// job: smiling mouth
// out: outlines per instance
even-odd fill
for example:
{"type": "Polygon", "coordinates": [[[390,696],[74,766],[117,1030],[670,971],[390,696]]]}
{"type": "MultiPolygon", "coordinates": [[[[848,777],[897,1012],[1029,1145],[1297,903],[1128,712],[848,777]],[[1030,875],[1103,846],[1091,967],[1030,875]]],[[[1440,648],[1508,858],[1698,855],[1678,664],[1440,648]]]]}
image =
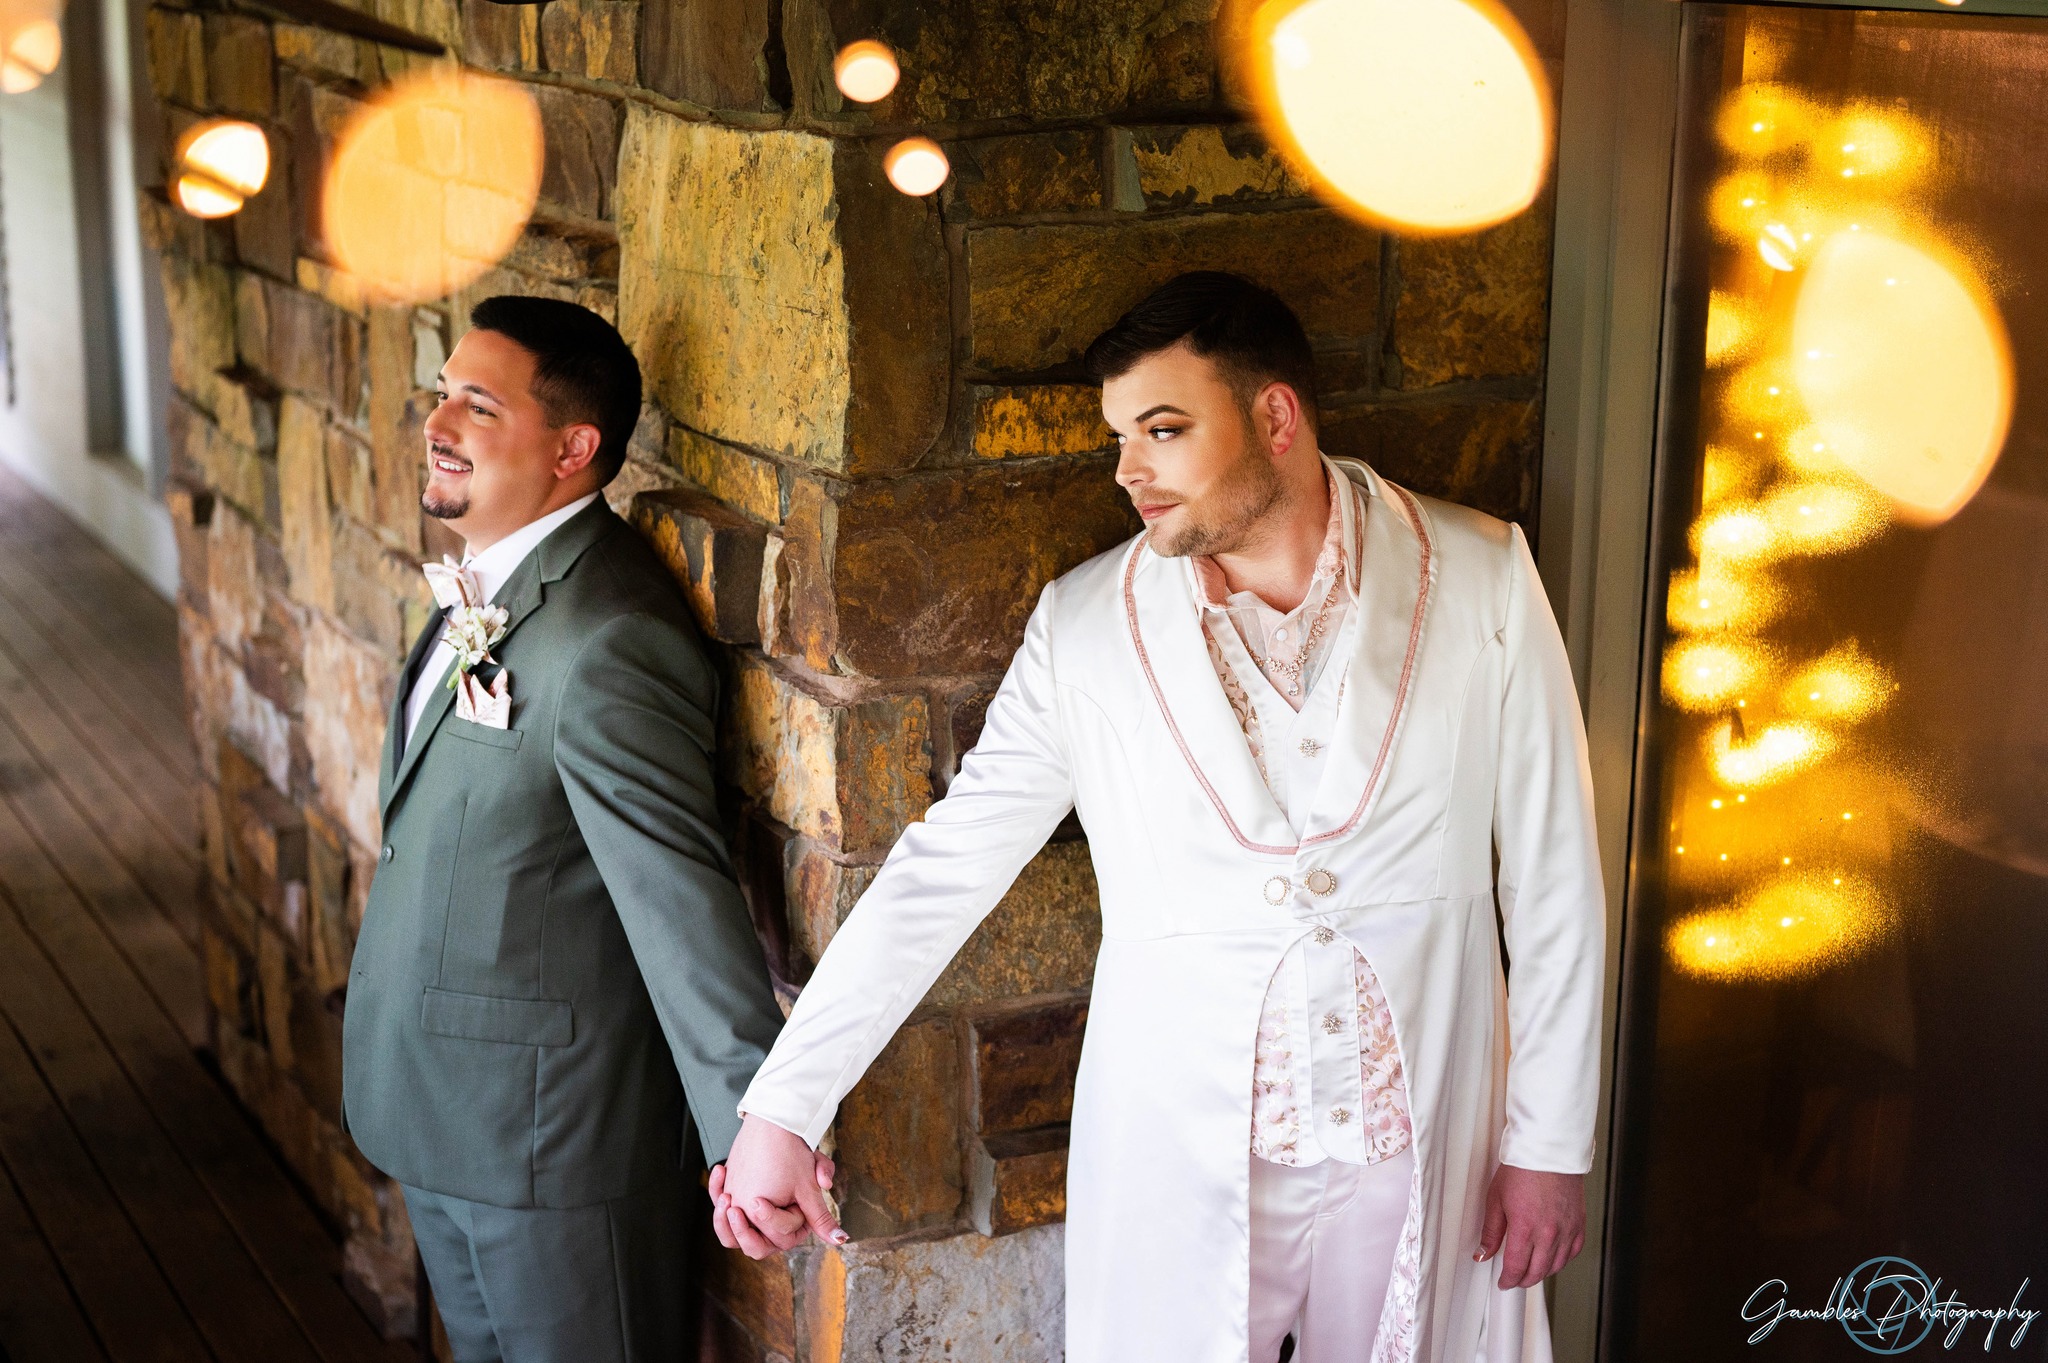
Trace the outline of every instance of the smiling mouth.
{"type": "Polygon", "coordinates": [[[465,462],[437,452],[430,455],[430,467],[437,472],[452,475],[463,475],[471,472],[472,466],[465,462]]]}

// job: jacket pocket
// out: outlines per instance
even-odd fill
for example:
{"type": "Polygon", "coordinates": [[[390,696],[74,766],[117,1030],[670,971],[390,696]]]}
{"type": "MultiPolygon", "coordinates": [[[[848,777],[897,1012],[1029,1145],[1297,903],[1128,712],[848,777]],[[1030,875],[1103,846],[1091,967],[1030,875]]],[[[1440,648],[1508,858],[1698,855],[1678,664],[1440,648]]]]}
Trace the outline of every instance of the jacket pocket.
{"type": "Polygon", "coordinates": [[[524,731],[513,729],[498,729],[462,719],[451,713],[444,719],[440,732],[462,739],[514,751],[520,747],[524,731]]]}
{"type": "Polygon", "coordinates": [[[450,1037],[531,1046],[556,1047],[570,1045],[574,1034],[572,1006],[568,1001],[512,998],[463,993],[432,987],[424,989],[420,1025],[425,1032],[450,1037]]]}

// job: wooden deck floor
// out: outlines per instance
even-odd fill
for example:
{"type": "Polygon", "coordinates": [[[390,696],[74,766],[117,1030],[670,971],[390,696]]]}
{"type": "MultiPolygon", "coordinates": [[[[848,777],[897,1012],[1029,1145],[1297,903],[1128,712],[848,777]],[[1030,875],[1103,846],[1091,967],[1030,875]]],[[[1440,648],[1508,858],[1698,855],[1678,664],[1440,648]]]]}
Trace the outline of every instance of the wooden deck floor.
{"type": "Polygon", "coordinates": [[[184,715],[175,616],[136,576],[13,476],[0,469],[0,1363],[123,1363],[134,1360],[306,1363],[417,1359],[412,1347],[380,1341],[339,1283],[339,1249],[237,1104],[194,1053],[204,1040],[203,986],[197,946],[201,878],[192,790],[198,771],[184,715]]]}

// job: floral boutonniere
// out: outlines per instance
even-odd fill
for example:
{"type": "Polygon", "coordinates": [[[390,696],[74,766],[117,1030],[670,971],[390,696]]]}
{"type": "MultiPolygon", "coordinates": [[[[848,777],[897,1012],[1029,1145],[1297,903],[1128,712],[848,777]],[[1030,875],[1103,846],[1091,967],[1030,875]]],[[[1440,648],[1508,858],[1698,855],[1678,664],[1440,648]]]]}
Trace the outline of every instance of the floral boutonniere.
{"type": "Polygon", "coordinates": [[[484,662],[497,662],[488,651],[504,637],[509,617],[505,607],[493,605],[463,605],[449,609],[444,638],[456,654],[456,668],[446,685],[454,690],[460,678],[484,662]]]}

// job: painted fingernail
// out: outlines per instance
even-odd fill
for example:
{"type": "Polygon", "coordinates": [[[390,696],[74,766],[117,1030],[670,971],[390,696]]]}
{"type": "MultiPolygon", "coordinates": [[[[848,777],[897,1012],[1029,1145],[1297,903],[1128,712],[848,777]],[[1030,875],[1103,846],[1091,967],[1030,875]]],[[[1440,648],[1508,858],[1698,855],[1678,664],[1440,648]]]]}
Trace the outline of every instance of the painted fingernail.
{"type": "Polygon", "coordinates": [[[843,1245],[849,1242],[850,1236],[842,1230],[838,1230],[832,1233],[832,1242],[836,1245],[843,1245]]]}

